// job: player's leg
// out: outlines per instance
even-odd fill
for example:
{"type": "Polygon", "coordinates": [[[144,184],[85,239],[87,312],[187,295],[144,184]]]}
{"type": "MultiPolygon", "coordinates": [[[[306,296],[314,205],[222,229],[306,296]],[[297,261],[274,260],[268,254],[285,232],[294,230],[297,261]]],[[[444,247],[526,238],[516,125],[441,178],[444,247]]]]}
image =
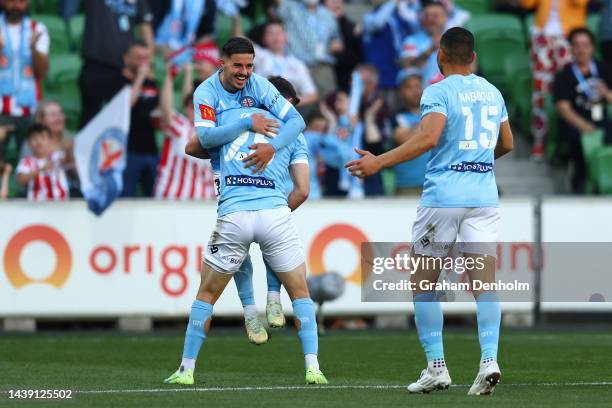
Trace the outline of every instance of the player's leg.
{"type": "Polygon", "coordinates": [[[287,291],[291,299],[295,317],[295,322],[305,359],[306,375],[306,382],[312,384],[326,384],[327,380],[319,368],[318,355],[318,335],[314,303],[310,298],[306,281],[306,270],[304,253],[288,208],[284,207],[272,210],[259,211],[256,226],[255,240],[259,243],[265,260],[276,273],[280,281],[287,291]]]}
{"type": "Polygon", "coordinates": [[[249,224],[251,220],[248,213],[233,213],[219,218],[209,241],[204,257],[201,276],[201,280],[196,298],[192,305],[186,332],[181,364],[178,370],[163,382],[168,383],[192,385],[194,383],[193,374],[195,370],[195,363],[200,349],[205,341],[213,311],[213,306],[234,274],[239,268],[247,254],[251,238],[249,224]]]}
{"type": "Polygon", "coordinates": [[[269,326],[273,328],[281,328],[285,326],[285,318],[280,298],[281,281],[279,279],[276,274],[264,259],[266,270],[267,285],[268,289],[267,296],[266,315],[269,326]]]}
{"type": "Polygon", "coordinates": [[[413,296],[415,315],[415,321],[419,338],[427,359],[427,368],[422,371],[418,380],[407,387],[410,392],[424,393],[447,388],[451,385],[451,379],[445,362],[443,344],[443,315],[440,303],[437,299],[436,292],[429,287],[437,282],[442,268],[442,260],[448,253],[457,236],[459,221],[462,217],[463,209],[447,208],[433,208],[419,207],[417,211],[417,218],[413,227],[413,249],[412,256],[419,258],[418,266],[410,278],[414,286],[413,296]]]}
{"type": "Polygon", "coordinates": [[[249,341],[254,344],[259,345],[266,343],[268,340],[268,334],[257,314],[253,291],[253,281],[252,283],[253,269],[250,256],[247,256],[237,273],[234,274],[234,281],[243,307],[245,323],[245,327],[249,341]]]}
{"type": "MultiPolygon", "coordinates": [[[[467,264],[475,265],[467,270],[471,282],[478,281],[486,283],[491,283],[495,281],[495,258],[500,216],[497,208],[474,208],[468,213],[461,225],[459,235],[464,243],[464,258],[473,260],[467,264]]],[[[472,395],[482,395],[491,394],[502,377],[497,360],[497,356],[501,315],[501,307],[496,291],[473,291],[477,306],[477,314],[478,334],[481,352],[479,371],[473,384],[468,393],[472,395]]]]}

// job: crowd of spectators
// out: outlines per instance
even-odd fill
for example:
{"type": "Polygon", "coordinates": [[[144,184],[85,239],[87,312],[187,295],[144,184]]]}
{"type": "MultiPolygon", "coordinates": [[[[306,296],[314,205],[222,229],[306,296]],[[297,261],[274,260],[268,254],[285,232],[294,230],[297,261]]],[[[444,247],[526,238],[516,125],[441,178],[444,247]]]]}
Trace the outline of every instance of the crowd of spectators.
{"type": "MultiPolygon", "coordinates": [[[[409,139],[420,117],[419,100],[424,88],[442,79],[436,60],[441,35],[448,28],[467,24],[471,14],[450,0],[370,0],[368,9],[353,21],[346,13],[344,0],[266,0],[262,1],[222,0],[64,0],[62,15],[83,11],[85,18],[81,52],[82,66],[78,80],[81,99],[81,128],[126,84],[132,85],[131,117],[123,191],[124,198],[142,196],[163,199],[208,199],[214,197],[210,164],[184,155],[184,147],[193,133],[192,92],[199,83],[215,73],[220,58],[217,40],[219,15],[232,19],[231,35],[247,36],[256,44],[255,72],[265,76],[282,76],[293,84],[301,101],[298,107],[308,124],[304,132],[310,149],[312,198],[419,194],[422,187],[428,155],[394,167],[393,172],[360,180],[350,177],[342,165],[355,157],[355,147],[379,154],[409,139]],[[243,24],[258,6],[262,11],[243,32],[243,24]],[[164,59],[166,67],[161,74],[154,67],[155,59],[164,59]]],[[[45,100],[40,86],[54,60],[49,55],[54,46],[45,26],[28,14],[28,0],[3,0],[0,30],[0,199],[8,197],[10,184],[21,186],[21,194],[33,200],[62,200],[79,195],[79,184],[72,155],[72,134],[66,131],[62,101],[45,100]],[[5,157],[8,144],[16,144],[19,158],[5,157]]],[[[534,157],[542,157],[548,127],[544,99],[552,93],[560,115],[560,132],[571,146],[573,192],[584,192],[585,165],[580,146],[581,135],[597,128],[608,129],[607,103],[612,100],[612,74],[605,62],[593,60],[595,41],[592,33],[585,28],[588,0],[496,0],[495,7],[524,16],[527,9],[535,10],[534,26],[530,30],[530,49],[534,76],[532,128],[534,157]]],[[[601,23],[601,54],[608,62],[612,57],[612,25],[601,23]]],[[[611,1],[601,2],[602,21],[612,15],[611,1]]]]}

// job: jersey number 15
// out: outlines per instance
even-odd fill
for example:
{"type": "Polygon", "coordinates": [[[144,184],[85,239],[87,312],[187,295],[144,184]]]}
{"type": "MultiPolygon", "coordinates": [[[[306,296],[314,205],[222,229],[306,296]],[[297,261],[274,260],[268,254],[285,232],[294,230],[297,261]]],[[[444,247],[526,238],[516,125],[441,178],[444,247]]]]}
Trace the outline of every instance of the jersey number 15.
{"type": "Polygon", "coordinates": [[[473,150],[477,149],[479,145],[483,148],[488,149],[493,149],[495,148],[498,136],[498,124],[490,119],[490,117],[499,115],[499,107],[496,105],[482,105],[480,111],[480,130],[479,135],[474,135],[474,116],[473,111],[470,107],[464,106],[462,108],[462,113],[465,118],[465,139],[460,141],[459,142],[459,150],[473,150]],[[476,136],[478,136],[478,140],[474,140],[476,136]]]}

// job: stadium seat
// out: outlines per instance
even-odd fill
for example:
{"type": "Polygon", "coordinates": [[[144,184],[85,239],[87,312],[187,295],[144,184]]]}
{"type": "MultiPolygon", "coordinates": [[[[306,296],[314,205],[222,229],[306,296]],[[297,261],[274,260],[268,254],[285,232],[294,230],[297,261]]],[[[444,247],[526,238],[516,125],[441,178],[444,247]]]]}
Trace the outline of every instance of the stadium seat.
{"type": "Polygon", "coordinates": [[[500,88],[503,94],[508,92],[513,81],[512,77],[507,74],[506,59],[521,59],[528,58],[523,35],[520,31],[515,31],[487,30],[476,33],[476,52],[480,57],[478,60],[479,69],[487,79],[500,88]],[[516,53],[508,55],[508,50],[516,50],[516,53]],[[516,56],[522,53],[522,56],[516,56]]]}
{"type": "Polygon", "coordinates": [[[529,133],[532,105],[532,87],[533,77],[528,53],[522,52],[509,53],[504,60],[504,71],[507,79],[511,79],[509,86],[509,96],[506,101],[513,124],[518,126],[525,133],[529,133]]]}
{"type": "Polygon", "coordinates": [[[471,12],[473,15],[486,13],[491,11],[491,6],[492,0],[455,0],[455,5],[461,8],[471,12]]]}
{"type": "Polygon", "coordinates": [[[521,37],[524,38],[523,26],[519,18],[511,14],[499,13],[486,13],[479,15],[474,15],[466,24],[466,28],[473,32],[476,35],[485,31],[492,31],[500,33],[505,32],[519,32],[521,37]]]}
{"type": "Polygon", "coordinates": [[[596,156],[597,184],[598,190],[600,194],[612,194],[612,147],[602,147],[597,151],[596,156]]]}
{"type": "Polygon", "coordinates": [[[582,135],[581,140],[582,151],[587,168],[587,192],[593,193],[596,188],[599,174],[597,167],[598,161],[597,155],[599,151],[603,146],[603,137],[604,135],[602,130],[596,130],[594,132],[582,135]]]}
{"type": "Polygon", "coordinates": [[[595,37],[595,46],[594,53],[596,58],[600,58],[601,55],[600,52],[599,26],[601,17],[599,13],[588,14],[587,23],[587,28],[592,32],[595,37]]]}
{"type": "Polygon", "coordinates": [[[75,54],[65,54],[61,55],[52,56],[49,65],[49,72],[44,82],[44,89],[47,90],[59,89],[62,82],[66,80],[66,78],[74,80],[76,85],[82,62],[81,58],[75,54]]]}
{"type": "Polygon", "coordinates": [[[68,35],[70,43],[70,48],[72,52],[79,53],[82,42],[84,31],[85,18],[84,14],[78,14],[70,19],[69,23],[67,27],[68,31],[68,35]]]}
{"type": "MultiPolygon", "coordinates": [[[[232,31],[232,21],[231,17],[221,14],[217,16],[216,23],[216,36],[215,41],[220,50],[226,41],[230,39],[232,31]]],[[[242,32],[247,33],[252,27],[252,23],[250,19],[246,17],[242,16],[241,18],[241,22],[242,32]]]]}
{"type": "Polygon", "coordinates": [[[33,19],[42,23],[47,27],[51,39],[50,54],[54,55],[68,53],[70,50],[70,42],[68,37],[66,23],[59,16],[50,14],[37,14],[32,16],[33,19]]]}
{"type": "Polygon", "coordinates": [[[35,14],[51,14],[55,15],[59,13],[59,6],[60,0],[29,0],[29,9],[30,13],[35,14]]]}

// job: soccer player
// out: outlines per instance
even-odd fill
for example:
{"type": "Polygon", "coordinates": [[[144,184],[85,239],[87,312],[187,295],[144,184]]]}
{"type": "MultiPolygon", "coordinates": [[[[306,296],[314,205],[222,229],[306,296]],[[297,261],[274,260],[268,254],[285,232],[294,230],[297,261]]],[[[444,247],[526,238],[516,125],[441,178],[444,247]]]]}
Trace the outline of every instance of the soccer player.
{"type": "MultiPolygon", "coordinates": [[[[181,366],[173,375],[166,379],[166,383],[193,384],[193,373],[198,352],[205,339],[214,304],[233,275],[237,272],[247,255],[251,243],[255,242],[259,244],[265,260],[276,273],[291,298],[296,319],[296,324],[305,359],[306,373],[306,382],[310,384],[326,384],[327,380],[319,368],[318,357],[318,339],[314,305],[310,298],[305,278],[306,270],[303,251],[293,223],[288,205],[288,198],[281,187],[287,177],[291,156],[303,162],[307,161],[307,149],[303,136],[295,143],[277,152],[274,158],[259,176],[253,176],[243,162],[257,143],[267,143],[266,136],[253,132],[245,132],[232,142],[225,144],[220,152],[220,192],[217,224],[208,243],[208,248],[204,256],[202,279],[196,299],[193,305],[187,329],[181,366]],[[294,149],[301,149],[294,155],[294,149]]],[[[229,109],[218,116],[218,124],[233,123],[255,114],[269,114],[257,108],[229,109]]]]}
{"type": "MultiPolygon", "coordinates": [[[[421,256],[424,260],[447,256],[451,245],[459,237],[463,244],[462,251],[466,258],[480,258],[485,268],[467,270],[471,281],[493,282],[495,277],[495,245],[484,245],[476,243],[496,243],[498,236],[499,215],[498,206],[498,194],[493,169],[493,161],[513,149],[513,138],[503,98],[499,91],[485,79],[471,73],[470,66],[475,59],[473,34],[462,28],[452,28],[442,36],[437,62],[446,79],[425,89],[421,102],[421,120],[412,136],[399,147],[378,156],[359,149],[360,158],[345,165],[354,176],[367,177],[383,168],[413,159],[430,150],[431,154],[427,167],[423,192],[412,234],[414,256],[421,256]]],[[[435,293],[428,290],[425,284],[437,282],[441,269],[432,268],[417,268],[412,277],[416,287],[414,294],[415,318],[419,337],[429,363],[417,381],[408,386],[408,391],[420,393],[449,388],[452,382],[445,363],[442,338],[443,314],[435,293]]],[[[491,394],[501,377],[497,356],[501,311],[497,293],[488,291],[474,291],[477,307],[477,318],[481,355],[479,371],[468,395],[491,394]]],[[[424,266],[435,266],[436,262],[424,262],[424,266]]]]}
{"type": "MultiPolygon", "coordinates": [[[[239,297],[243,306],[246,332],[250,342],[257,345],[265,344],[268,339],[268,334],[258,317],[253,292],[252,276],[253,270],[250,256],[247,257],[234,277],[239,297]]],[[[281,185],[288,198],[288,206],[293,211],[299,207],[308,197],[310,190],[309,169],[308,162],[304,163],[299,159],[292,156],[289,169],[291,180],[287,179],[281,185]]],[[[266,315],[269,326],[275,328],[285,327],[285,318],[280,300],[280,293],[281,283],[274,272],[265,261],[268,291],[267,296],[266,315]]],[[[279,76],[269,78],[270,82],[281,94],[288,101],[295,106],[299,105],[300,100],[295,89],[291,83],[279,76]]],[[[189,155],[202,159],[210,159],[208,151],[201,146],[197,137],[192,137],[186,147],[185,152],[189,155]]]]}

